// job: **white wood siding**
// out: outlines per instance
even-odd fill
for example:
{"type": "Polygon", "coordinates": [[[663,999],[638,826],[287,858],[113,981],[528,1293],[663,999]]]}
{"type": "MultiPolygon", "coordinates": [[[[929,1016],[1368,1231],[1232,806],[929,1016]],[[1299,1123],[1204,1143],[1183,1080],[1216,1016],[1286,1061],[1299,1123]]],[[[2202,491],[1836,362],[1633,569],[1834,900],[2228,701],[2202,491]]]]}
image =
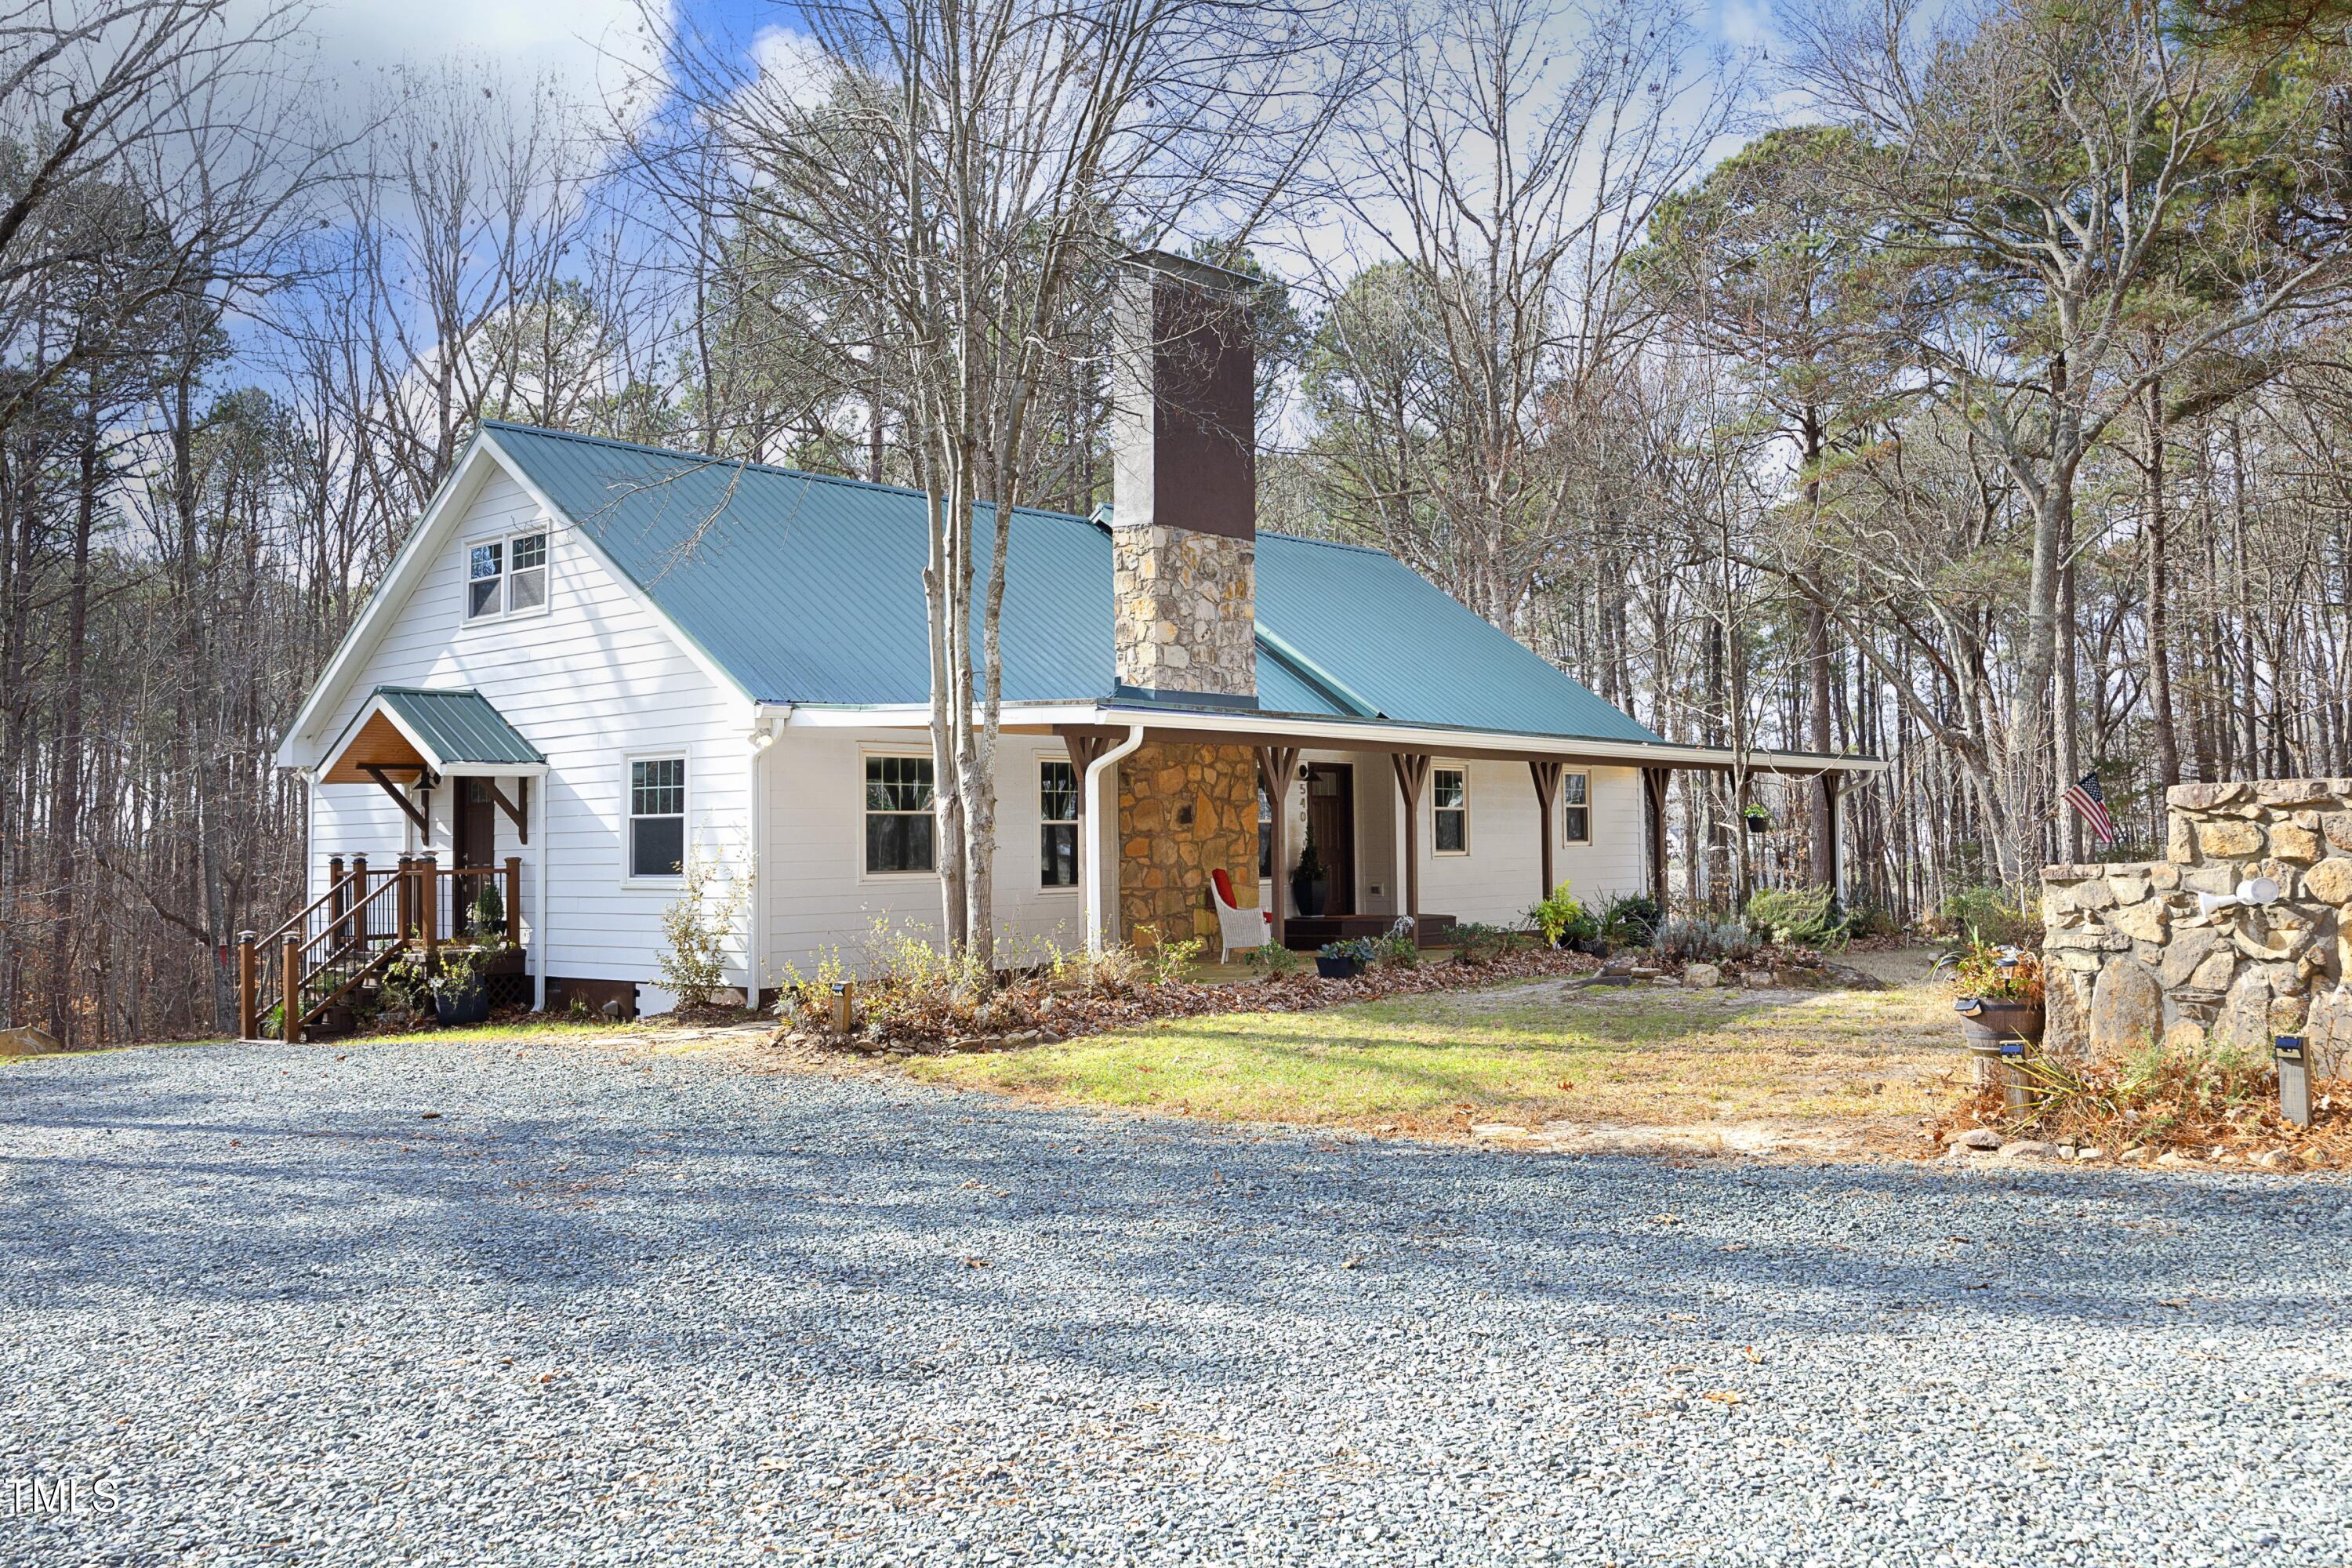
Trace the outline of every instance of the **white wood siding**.
{"type": "MultiPolygon", "coordinates": [[[[443,542],[321,729],[322,741],[338,736],[378,685],[477,688],[549,761],[544,809],[553,921],[543,960],[551,975],[651,982],[659,945],[658,916],[675,899],[675,883],[633,883],[624,877],[628,757],[650,753],[687,758],[689,844],[736,869],[749,865],[750,704],[709,678],[587,541],[565,527],[550,527],[550,607],[546,615],[467,624],[463,617],[466,552],[470,542],[538,526],[547,520],[525,491],[501,471],[491,476],[443,542]]],[[[310,849],[314,894],[330,854],[365,852],[378,864],[414,846],[405,817],[374,785],[318,785],[311,790],[310,849]]],[[[539,910],[530,899],[530,856],[500,813],[497,855],[525,857],[527,937],[536,951],[539,910]]],[[[435,791],[433,849],[448,864],[451,785],[435,791]]],[[[740,936],[730,947],[730,970],[742,968],[740,936]]]]}
{"type": "MultiPolygon", "coordinates": [[[[866,756],[890,753],[929,756],[929,736],[922,731],[788,729],[766,755],[768,804],[765,892],[771,965],[766,983],[775,984],[792,964],[810,977],[827,950],[836,950],[853,967],[877,919],[937,934],[941,921],[940,885],[936,875],[868,877],[865,870],[863,802],[866,756]]],[[[1046,938],[1066,950],[1085,945],[1083,889],[1040,887],[1040,763],[1068,759],[1058,738],[1005,735],[999,742],[997,848],[994,864],[998,941],[1014,945],[1046,938]]]]}
{"type": "MultiPolygon", "coordinates": [[[[1423,910],[1486,923],[1517,925],[1539,896],[1540,854],[1533,777],[1524,762],[1465,762],[1438,755],[1433,767],[1467,767],[1470,810],[1468,854],[1438,856],[1433,850],[1433,805],[1427,788],[1420,809],[1421,904],[1423,910]]],[[[1638,769],[1591,767],[1591,844],[1555,844],[1555,879],[1565,878],[1587,903],[1597,903],[1614,894],[1644,889],[1642,792],[1638,769]]],[[[1369,914],[1392,913],[1403,908],[1403,888],[1397,869],[1402,858],[1402,798],[1388,755],[1318,750],[1302,752],[1301,762],[1349,763],[1354,766],[1358,911],[1369,914]]],[[[1305,837],[1305,788],[1293,783],[1286,847],[1294,865],[1305,837]]]]}

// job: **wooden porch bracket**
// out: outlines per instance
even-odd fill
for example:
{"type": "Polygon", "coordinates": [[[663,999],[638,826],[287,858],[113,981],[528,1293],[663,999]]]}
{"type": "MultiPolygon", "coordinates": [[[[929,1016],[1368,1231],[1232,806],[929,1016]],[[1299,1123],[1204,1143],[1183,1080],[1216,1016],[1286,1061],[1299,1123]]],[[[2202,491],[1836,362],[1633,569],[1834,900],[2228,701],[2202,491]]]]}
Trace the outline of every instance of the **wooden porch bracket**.
{"type": "MultiPolygon", "coordinates": [[[[373,781],[401,809],[409,821],[417,827],[424,844],[430,845],[429,813],[408,796],[406,792],[391,782],[386,766],[370,763],[360,765],[360,770],[373,781]]],[[[419,767],[415,770],[420,782],[426,775],[425,769],[419,767]]]]}
{"type": "Polygon", "coordinates": [[[1271,811],[1269,896],[1273,945],[1286,945],[1287,915],[1285,885],[1287,867],[1286,829],[1287,792],[1296,776],[1300,748],[1294,745],[1256,746],[1255,751],[1261,786],[1265,793],[1271,811]]]}
{"type": "Polygon", "coordinates": [[[1558,759],[1531,758],[1528,761],[1538,803],[1541,886],[1538,898],[1549,898],[1555,885],[1555,846],[1559,834],[1559,805],[1566,763],[1558,759]]]}
{"type": "Polygon", "coordinates": [[[528,804],[530,781],[527,777],[518,779],[517,800],[510,801],[492,778],[483,777],[480,781],[492,797],[493,801],[508,817],[517,830],[519,844],[529,845],[528,804]]]}
{"type": "Polygon", "coordinates": [[[1421,915],[1419,875],[1419,805],[1432,765],[1432,756],[1426,753],[1391,752],[1391,759],[1403,801],[1405,834],[1404,874],[1405,894],[1405,913],[1413,921],[1414,940],[1418,944],[1421,915]]]}

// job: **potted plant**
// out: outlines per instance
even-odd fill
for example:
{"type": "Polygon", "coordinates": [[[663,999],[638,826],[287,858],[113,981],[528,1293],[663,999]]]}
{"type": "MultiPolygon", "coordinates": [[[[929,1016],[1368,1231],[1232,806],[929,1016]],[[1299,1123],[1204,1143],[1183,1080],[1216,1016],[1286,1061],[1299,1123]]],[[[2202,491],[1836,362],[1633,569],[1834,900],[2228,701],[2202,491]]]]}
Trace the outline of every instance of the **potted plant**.
{"type": "Polygon", "coordinates": [[[497,934],[502,937],[506,930],[506,918],[502,895],[497,880],[485,877],[480,882],[471,910],[471,930],[478,935],[497,934]]]}
{"type": "Polygon", "coordinates": [[[1751,804],[1742,808],[1741,815],[1747,831],[1752,834],[1758,834],[1769,831],[1771,826],[1769,816],[1760,805],[1751,804]]]}
{"type": "Polygon", "coordinates": [[[446,1027],[485,1022],[488,1015],[488,989],[477,952],[451,949],[440,955],[439,966],[429,981],[437,1024],[446,1027]]]}
{"type": "Polygon", "coordinates": [[[1355,938],[1337,941],[1326,944],[1318,952],[1317,960],[1318,974],[1326,979],[1349,979],[1360,976],[1377,955],[1377,949],[1370,939],[1355,938]]]}
{"type": "Polygon", "coordinates": [[[1964,1039],[1979,1063],[1998,1057],[2002,1041],[2021,1041],[2038,1046],[2045,1025],[2043,970],[2038,955],[2025,949],[1971,942],[1957,965],[1955,1007],[1961,1019],[1964,1039]]]}
{"type": "Polygon", "coordinates": [[[1298,914],[1310,918],[1322,916],[1325,909],[1328,891],[1328,871],[1320,858],[1310,823],[1307,830],[1297,865],[1293,877],[1294,905],[1298,914]]]}

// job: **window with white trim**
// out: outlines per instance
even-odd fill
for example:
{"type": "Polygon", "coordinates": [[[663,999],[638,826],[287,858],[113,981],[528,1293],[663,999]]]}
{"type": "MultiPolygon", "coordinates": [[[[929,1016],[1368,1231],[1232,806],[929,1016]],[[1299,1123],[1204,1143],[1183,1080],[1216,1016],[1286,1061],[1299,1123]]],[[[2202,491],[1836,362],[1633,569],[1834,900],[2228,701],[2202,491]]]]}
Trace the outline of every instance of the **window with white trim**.
{"type": "Polygon", "coordinates": [[[1465,768],[1436,767],[1430,772],[1430,787],[1433,813],[1433,849],[1437,854],[1466,854],[1468,813],[1465,768]]]}
{"type": "Polygon", "coordinates": [[[479,542],[468,547],[466,618],[470,622],[543,613],[548,606],[548,536],[542,530],[502,539],[479,542]]]}
{"type": "Polygon", "coordinates": [[[684,868],[686,828],[686,760],[682,757],[631,760],[630,765],[628,837],[630,878],[665,878],[681,876],[684,868]]]}
{"type": "Polygon", "coordinates": [[[1075,888],[1078,879],[1078,786],[1074,765],[1066,761],[1047,760],[1042,763],[1040,792],[1041,837],[1041,888],[1075,888]]]}
{"type": "Polygon", "coordinates": [[[1591,841],[1591,822],[1590,774],[1582,772],[1566,772],[1561,775],[1562,837],[1567,844],[1588,844],[1591,841]]]}
{"type": "Polygon", "coordinates": [[[935,871],[934,765],[929,756],[875,755],[865,758],[865,869],[870,875],[928,873],[935,871]]]}
{"type": "Polygon", "coordinates": [[[504,612],[504,542],[489,541],[471,545],[468,553],[468,574],[467,614],[468,621],[497,617],[504,612]]]}

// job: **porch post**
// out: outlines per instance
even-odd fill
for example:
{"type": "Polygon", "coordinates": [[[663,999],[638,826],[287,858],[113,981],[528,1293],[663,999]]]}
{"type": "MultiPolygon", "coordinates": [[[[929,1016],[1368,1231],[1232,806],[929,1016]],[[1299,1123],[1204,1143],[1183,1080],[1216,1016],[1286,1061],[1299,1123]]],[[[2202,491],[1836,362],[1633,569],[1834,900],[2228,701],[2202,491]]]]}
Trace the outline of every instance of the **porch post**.
{"type": "Polygon", "coordinates": [[[1420,854],[1418,805],[1433,761],[1428,754],[1398,752],[1390,754],[1403,802],[1405,828],[1404,879],[1406,913],[1412,922],[1416,945],[1421,943],[1419,867],[1420,854]]]}
{"type": "Polygon", "coordinates": [[[1275,745],[1255,748],[1261,784],[1271,806],[1270,840],[1269,911],[1273,946],[1286,945],[1286,903],[1285,892],[1288,862],[1286,853],[1286,797],[1297,770],[1299,747],[1275,745]]]}
{"type": "Polygon", "coordinates": [[[352,862],[351,875],[355,894],[352,926],[350,937],[364,949],[370,934],[370,918],[368,912],[368,864],[366,856],[362,854],[354,857],[352,862]]]}
{"type": "Polygon", "coordinates": [[[343,858],[338,854],[329,858],[330,889],[328,896],[331,925],[330,951],[344,942],[348,938],[343,918],[349,907],[350,891],[345,883],[345,871],[343,858]]]}
{"type": "Polygon", "coordinates": [[[286,1044],[299,1044],[302,1037],[300,996],[302,942],[297,935],[288,935],[282,942],[280,954],[281,974],[281,1039],[286,1044]]]}
{"type": "Polygon", "coordinates": [[[503,888],[506,922],[505,940],[509,946],[520,947],[521,917],[520,900],[520,858],[509,855],[504,862],[503,888]]]}
{"type": "Polygon", "coordinates": [[[1539,806],[1538,834],[1540,848],[1541,886],[1538,898],[1549,898],[1555,885],[1555,845],[1559,837],[1558,808],[1565,763],[1551,759],[1529,759],[1528,764],[1539,806]]]}
{"type": "Polygon", "coordinates": [[[243,931],[238,935],[236,966],[238,991],[238,1038],[250,1041],[257,1037],[258,1011],[257,991],[257,934],[251,931],[243,931]]]}
{"type": "Polygon", "coordinates": [[[1652,767],[1642,769],[1645,801],[1645,835],[1652,896],[1664,910],[1668,895],[1668,875],[1666,847],[1666,811],[1671,769],[1652,767]]]}
{"type": "Polygon", "coordinates": [[[1837,904],[1843,909],[1845,900],[1845,886],[1841,816],[1844,793],[1842,775],[1825,771],[1820,783],[1827,803],[1823,819],[1827,836],[1823,849],[1828,873],[1828,882],[1837,904]]]}
{"type": "Polygon", "coordinates": [[[439,881],[435,856],[428,854],[418,858],[414,865],[418,882],[421,942],[426,972],[431,973],[436,956],[439,892],[439,881]]]}

